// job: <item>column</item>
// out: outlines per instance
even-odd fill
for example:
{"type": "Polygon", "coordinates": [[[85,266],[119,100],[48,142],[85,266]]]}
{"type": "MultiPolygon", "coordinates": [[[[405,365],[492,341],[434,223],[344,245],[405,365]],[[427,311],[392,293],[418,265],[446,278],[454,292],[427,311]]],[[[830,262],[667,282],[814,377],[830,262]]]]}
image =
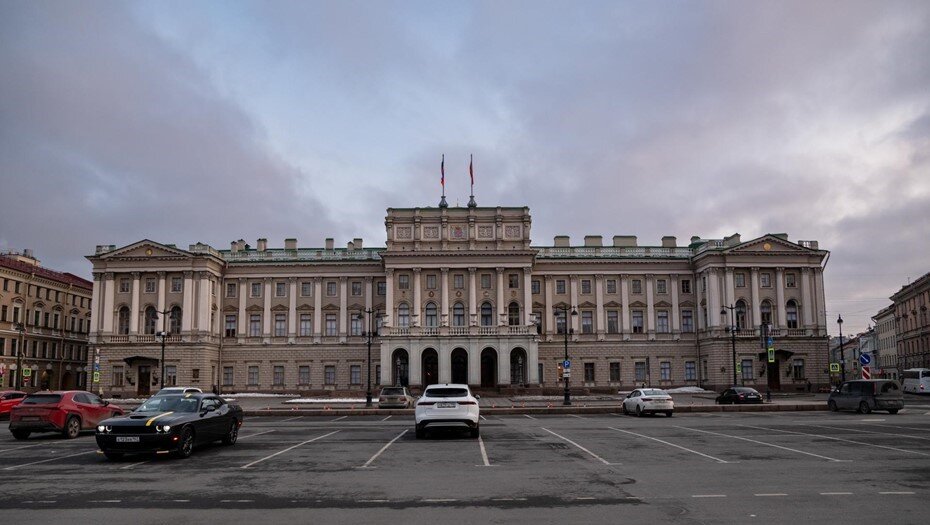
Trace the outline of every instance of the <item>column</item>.
{"type": "Polygon", "coordinates": [[[183,283],[182,308],[182,324],[181,328],[182,332],[190,332],[193,324],[193,314],[194,310],[193,305],[193,271],[183,271],[184,280],[183,283]]]}
{"type": "Polygon", "coordinates": [[[527,375],[529,384],[534,385],[539,383],[538,370],[539,359],[538,352],[538,342],[534,339],[529,344],[527,349],[527,375]]]}
{"type": "Polygon", "coordinates": [[[237,332],[240,339],[248,336],[248,316],[246,308],[248,289],[247,291],[248,283],[245,278],[238,278],[238,325],[237,332]]]}
{"type": "Polygon", "coordinates": [[[197,329],[201,332],[210,332],[211,297],[212,297],[210,287],[210,273],[205,271],[199,273],[198,300],[198,320],[197,329]]]}
{"type": "MultiPolygon", "coordinates": [[[[506,347],[501,347],[498,352],[498,358],[497,362],[498,366],[497,373],[497,385],[511,385],[510,349],[506,347]]],[[[480,362],[479,365],[479,377],[476,383],[480,383],[480,362]]]]}
{"type": "Polygon", "coordinates": [[[606,332],[606,323],[604,305],[604,276],[598,273],[595,277],[595,289],[596,311],[596,332],[598,335],[598,340],[603,340],[606,332]]]}
{"type": "Polygon", "coordinates": [[[725,268],[725,287],[724,291],[725,301],[727,305],[735,306],[735,291],[734,268],[727,267],[729,268],[725,268]]]}
{"type": "Polygon", "coordinates": [[[801,269],[801,274],[800,278],[801,282],[802,301],[803,303],[801,306],[803,318],[803,327],[810,328],[813,323],[813,313],[814,307],[811,294],[811,269],[806,267],[801,269]]]}
{"type": "Polygon", "coordinates": [[[393,320],[394,304],[394,269],[386,269],[386,287],[385,314],[383,322],[386,327],[389,327],[393,325],[392,318],[393,320]]]}
{"type": "Polygon", "coordinates": [[[670,281],[672,301],[671,326],[673,334],[680,334],[680,317],[679,294],[679,289],[680,287],[678,274],[672,274],[670,281]]]}
{"type": "Polygon", "coordinates": [[[786,311],[784,294],[785,290],[784,285],[784,268],[779,266],[776,270],[776,291],[777,313],[777,327],[782,328],[786,327],[786,311]]]}
{"type": "Polygon", "coordinates": [[[751,323],[757,328],[761,325],[761,302],[759,288],[759,267],[752,267],[751,270],[752,319],[751,323]]]}
{"type": "MultiPolygon", "coordinates": [[[[386,343],[382,342],[379,349],[380,354],[381,372],[381,377],[377,378],[377,383],[383,385],[392,385],[397,383],[397,378],[394,377],[394,365],[391,361],[390,348],[386,343]]],[[[410,378],[410,384],[414,383],[412,374],[410,378]]],[[[412,364],[412,358],[409,363],[412,364]]]]}
{"type": "MultiPolygon", "coordinates": [[[[441,340],[440,342],[439,348],[436,348],[438,356],[438,382],[443,383],[451,383],[451,349],[442,345],[441,340]]],[[[471,359],[472,349],[469,347],[469,360],[471,359]]],[[[469,364],[469,370],[471,367],[469,362],[469,364]]]]}
{"type": "Polygon", "coordinates": [[[347,306],[348,296],[348,285],[346,276],[340,276],[340,309],[339,332],[341,340],[344,343],[348,332],[347,328],[348,314],[347,306]]]}
{"type": "Polygon", "coordinates": [[[469,275],[469,326],[477,326],[477,307],[476,303],[477,301],[476,278],[476,268],[468,267],[469,275]]]}
{"type": "Polygon", "coordinates": [[[706,329],[706,321],[703,314],[706,308],[701,304],[704,299],[704,293],[701,286],[702,282],[702,276],[696,272],[694,282],[694,289],[696,297],[696,307],[694,313],[694,318],[696,319],[695,326],[695,330],[698,331],[706,329]]]}
{"type": "Polygon", "coordinates": [[[297,313],[296,309],[297,297],[297,277],[289,277],[289,283],[288,296],[289,300],[288,323],[288,330],[289,342],[292,342],[296,336],[297,332],[297,313]]]}
{"type": "Polygon", "coordinates": [[[712,328],[720,326],[721,322],[720,309],[721,311],[720,298],[720,291],[719,280],[716,268],[708,268],[707,273],[708,302],[707,315],[708,328],[712,328]]]}
{"type": "Polygon", "coordinates": [[[422,306],[421,301],[421,268],[413,268],[414,294],[413,304],[411,310],[411,326],[420,326],[421,310],[422,306]]]}
{"type": "Polygon", "coordinates": [[[139,333],[140,307],[140,272],[132,272],[132,294],[131,299],[130,322],[129,333],[135,335],[139,333]]]}
{"type": "Polygon", "coordinates": [[[441,308],[440,326],[449,326],[449,297],[448,286],[449,268],[441,268],[441,285],[440,310],[441,308]]]}
{"type": "Polygon", "coordinates": [[[92,315],[90,333],[96,337],[96,333],[100,331],[101,319],[100,296],[101,298],[101,281],[102,275],[98,272],[93,272],[93,283],[91,304],[90,304],[92,315]]]}
{"type": "Polygon", "coordinates": [[[271,314],[272,278],[266,277],[262,280],[264,281],[263,300],[263,329],[262,333],[264,338],[270,338],[272,323],[271,314]]]}
{"type": "MultiPolygon", "coordinates": [[[[470,343],[468,350],[468,379],[467,383],[471,385],[480,385],[481,380],[480,359],[480,355],[482,348],[477,346],[475,343],[470,343]]],[[[497,377],[499,383],[501,378],[497,377]]],[[[450,374],[451,372],[451,362],[450,364],[450,374]]],[[[449,355],[451,356],[451,351],[449,355]]]]}
{"type": "Polygon", "coordinates": [[[626,333],[628,334],[632,332],[631,326],[630,311],[629,282],[629,275],[624,274],[620,276],[621,278],[621,288],[622,314],[622,322],[621,333],[626,333]]]}
{"type": "MultiPolygon", "coordinates": [[[[105,274],[104,289],[104,300],[102,316],[103,316],[103,331],[109,334],[113,334],[114,314],[114,306],[115,296],[114,277],[113,273],[109,272],[105,274]]],[[[21,315],[24,315],[21,319],[25,319],[26,313],[24,310],[21,315]]],[[[24,349],[22,354],[25,354],[24,349]]]]}
{"type": "Polygon", "coordinates": [[[496,267],[497,277],[497,296],[496,300],[497,304],[497,314],[498,320],[497,325],[501,326],[506,324],[507,314],[508,309],[504,302],[504,274],[505,268],[501,267],[496,267]]]}
{"type": "Polygon", "coordinates": [[[646,325],[646,332],[650,334],[650,338],[654,337],[655,329],[655,320],[654,279],[654,275],[648,273],[645,277],[645,282],[647,302],[646,325]]]}
{"type": "Polygon", "coordinates": [[[322,331],[323,314],[322,307],[322,277],[314,277],[313,280],[314,307],[313,320],[313,328],[314,342],[319,342],[323,332],[322,331]]]}
{"type": "MultiPolygon", "coordinates": [[[[408,379],[410,385],[422,385],[422,372],[421,368],[422,362],[422,348],[411,345],[408,354],[408,379]]],[[[387,362],[390,362],[390,346],[387,351],[389,357],[387,362]]],[[[382,363],[382,374],[384,369],[382,363]]],[[[392,362],[391,366],[394,366],[392,362]]]]}
{"type": "Polygon", "coordinates": [[[165,311],[166,307],[166,293],[167,289],[166,278],[166,272],[157,272],[158,278],[158,288],[157,309],[160,311],[165,311]]]}
{"type": "Polygon", "coordinates": [[[544,275],[545,283],[545,313],[546,333],[551,335],[556,333],[553,303],[553,277],[550,275],[544,275]]]}
{"type": "Polygon", "coordinates": [[[817,308],[814,318],[818,329],[818,335],[820,332],[820,328],[826,330],[827,322],[825,304],[825,290],[824,286],[823,273],[821,268],[814,268],[815,289],[814,292],[816,298],[817,308]]]}
{"type": "Polygon", "coordinates": [[[524,304],[524,323],[526,326],[530,326],[534,324],[533,317],[532,285],[532,269],[529,265],[524,268],[524,296],[523,300],[524,304]]]}
{"type": "Polygon", "coordinates": [[[574,274],[570,276],[570,299],[571,303],[567,315],[570,325],[569,325],[574,332],[576,339],[580,331],[578,327],[580,315],[572,316],[570,313],[572,307],[577,308],[578,302],[578,276],[574,274]]]}

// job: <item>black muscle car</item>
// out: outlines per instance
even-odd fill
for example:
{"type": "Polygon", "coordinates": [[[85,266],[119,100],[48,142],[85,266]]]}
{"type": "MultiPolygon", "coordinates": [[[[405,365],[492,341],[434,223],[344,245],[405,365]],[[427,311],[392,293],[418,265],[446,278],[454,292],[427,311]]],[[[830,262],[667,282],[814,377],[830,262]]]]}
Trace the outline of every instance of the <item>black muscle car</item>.
{"type": "Polygon", "coordinates": [[[146,453],[171,454],[183,458],[189,457],[195,446],[219,440],[227,446],[236,442],[243,419],[242,409],[237,405],[229,404],[217,395],[200,393],[183,394],[152,397],[135,410],[123,416],[110,418],[100,422],[96,430],[96,442],[108,459],[117,459],[126,454],[146,453]]]}

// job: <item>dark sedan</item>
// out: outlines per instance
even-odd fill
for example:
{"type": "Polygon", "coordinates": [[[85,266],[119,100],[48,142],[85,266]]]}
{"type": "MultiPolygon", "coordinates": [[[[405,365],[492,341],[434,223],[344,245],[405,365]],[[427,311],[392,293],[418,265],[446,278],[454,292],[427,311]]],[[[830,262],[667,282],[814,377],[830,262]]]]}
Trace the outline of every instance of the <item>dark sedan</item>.
{"type": "Polygon", "coordinates": [[[131,413],[101,421],[97,427],[96,442],[108,459],[117,459],[126,454],[144,453],[171,454],[183,458],[189,457],[195,446],[217,441],[230,446],[237,441],[239,428],[244,420],[241,406],[230,404],[214,394],[188,393],[189,394],[152,397],[131,413]]]}
{"type": "Polygon", "coordinates": [[[760,404],[763,402],[762,396],[759,392],[752,388],[746,387],[733,387],[727,389],[716,398],[716,404],[747,404],[745,403],[760,404]]]}

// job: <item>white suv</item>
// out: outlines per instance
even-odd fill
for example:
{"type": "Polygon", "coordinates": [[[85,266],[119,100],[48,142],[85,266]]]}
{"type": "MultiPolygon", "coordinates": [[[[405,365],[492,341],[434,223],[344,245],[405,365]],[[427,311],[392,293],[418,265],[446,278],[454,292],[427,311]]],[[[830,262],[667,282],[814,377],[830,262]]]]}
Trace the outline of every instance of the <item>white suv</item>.
{"type": "Polygon", "coordinates": [[[479,411],[478,398],[472,395],[468,386],[464,384],[434,384],[428,386],[417,402],[415,408],[415,435],[418,440],[425,437],[426,426],[466,426],[470,431],[471,437],[475,438],[479,437],[479,411]]]}

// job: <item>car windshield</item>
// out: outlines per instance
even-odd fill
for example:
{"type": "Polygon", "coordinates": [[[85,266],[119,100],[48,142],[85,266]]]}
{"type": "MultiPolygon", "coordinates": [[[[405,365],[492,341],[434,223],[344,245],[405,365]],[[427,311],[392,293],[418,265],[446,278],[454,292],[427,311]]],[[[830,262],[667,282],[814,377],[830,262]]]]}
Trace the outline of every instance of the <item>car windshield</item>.
{"type": "Polygon", "coordinates": [[[177,412],[196,412],[199,404],[199,399],[192,397],[185,397],[177,395],[161,396],[151,398],[135,410],[137,412],[166,412],[170,411],[177,412]]]}
{"type": "Polygon", "coordinates": [[[403,395],[403,388],[384,388],[381,392],[382,395],[403,395]]]}
{"type": "Polygon", "coordinates": [[[62,396],[58,394],[37,394],[33,395],[29,395],[23,399],[22,404],[58,404],[61,400],[62,396]]]}
{"type": "Polygon", "coordinates": [[[435,388],[431,389],[427,389],[424,394],[425,397],[447,398],[458,397],[464,397],[468,395],[468,391],[463,388],[435,388]]]}

